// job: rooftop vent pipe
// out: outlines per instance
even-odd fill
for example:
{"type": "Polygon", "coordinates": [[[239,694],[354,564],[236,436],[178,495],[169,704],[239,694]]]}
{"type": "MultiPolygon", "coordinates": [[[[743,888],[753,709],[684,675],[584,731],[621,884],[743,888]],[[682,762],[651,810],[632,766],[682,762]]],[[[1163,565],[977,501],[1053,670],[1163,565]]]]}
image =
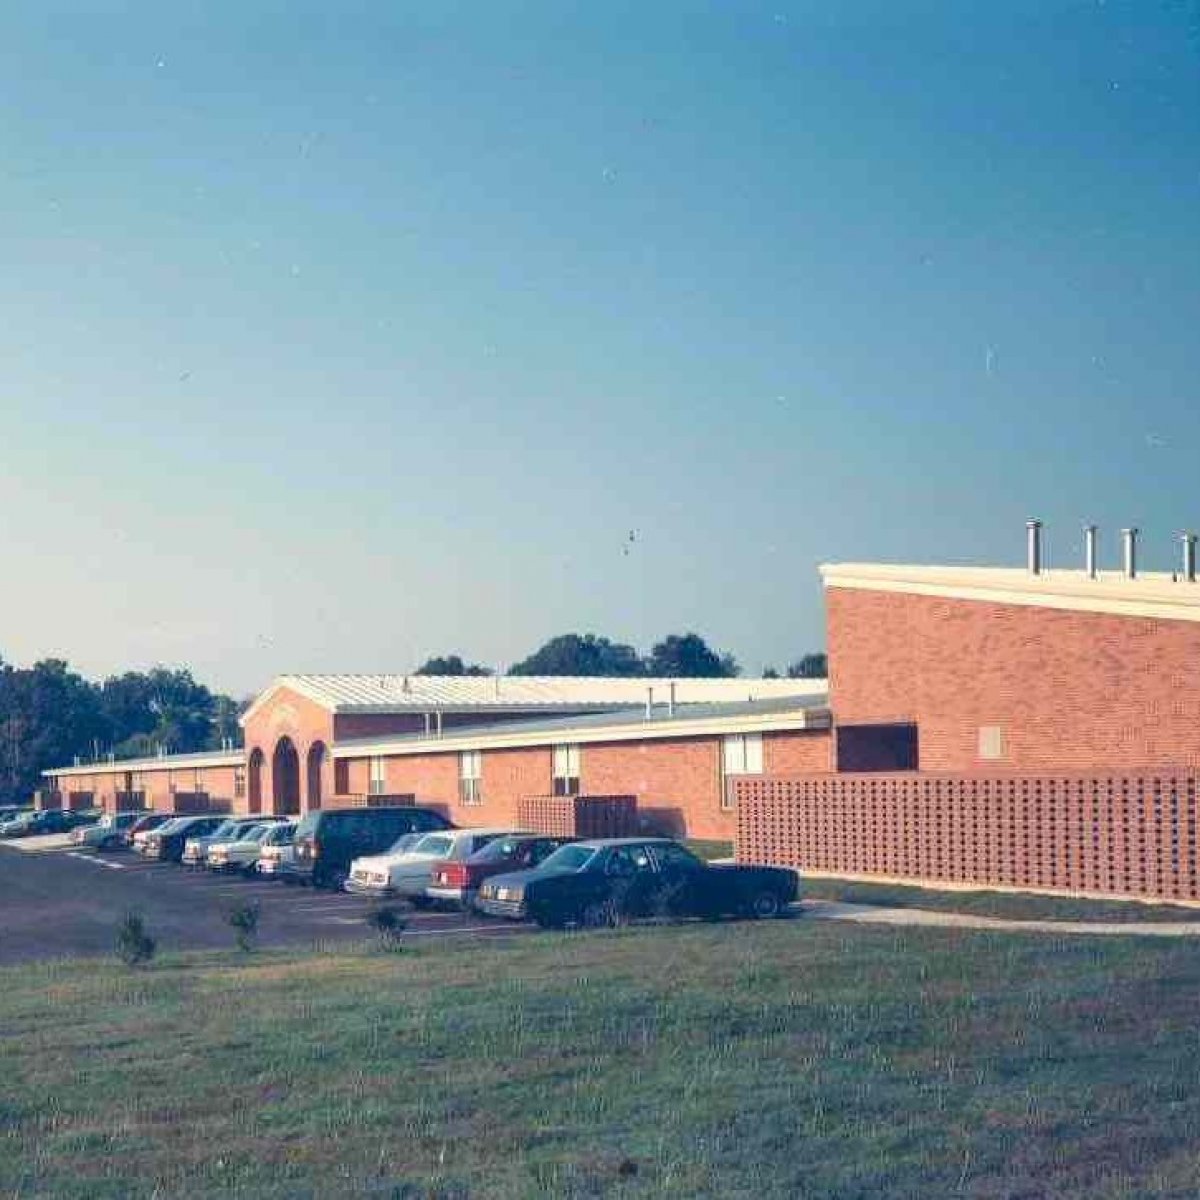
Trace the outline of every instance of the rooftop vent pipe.
{"type": "Polygon", "coordinates": [[[1029,520],[1026,525],[1027,531],[1027,563],[1029,574],[1038,575],[1042,572],[1042,522],[1038,520],[1029,520]]]}
{"type": "Polygon", "coordinates": [[[1126,578],[1134,580],[1137,576],[1137,542],[1139,531],[1136,527],[1129,527],[1121,530],[1123,549],[1123,570],[1126,578]]]}
{"type": "Polygon", "coordinates": [[[1094,580],[1097,576],[1097,543],[1098,529],[1096,525],[1090,524],[1084,527],[1085,561],[1085,571],[1088,578],[1094,580]]]}
{"type": "Polygon", "coordinates": [[[676,697],[676,684],[673,680],[669,686],[668,711],[668,716],[673,717],[675,713],[676,697]]]}
{"type": "Polygon", "coordinates": [[[1183,569],[1182,574],[1185,582],[1196,583],[1196,564],[1197,534],[1188,532],[1181,536],[1183,569]]]}
{"type": "Polygon", "coordinates": [[[650,720],[653,716],[653,697],[654,691],[653,687],[647,687],[647,694],[645,714],[645,719],[650,720]]]}

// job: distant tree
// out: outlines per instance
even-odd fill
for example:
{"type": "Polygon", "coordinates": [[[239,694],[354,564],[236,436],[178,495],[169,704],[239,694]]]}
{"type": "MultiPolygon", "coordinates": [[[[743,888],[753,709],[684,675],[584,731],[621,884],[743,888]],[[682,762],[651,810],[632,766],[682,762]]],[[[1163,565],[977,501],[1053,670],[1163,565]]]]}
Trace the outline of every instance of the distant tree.
{"type": "Polygon", "coordinates": [[[767,666],[763,668],[761,677],[765,679],[779,679],[780,675],[777,669],[773,666],[767,666]]]}
{"type": "Polygon", "coordinates": [[[697,633],[690,632],[682,635],[671,634],[653,647],[646,663],[646,672],[652,676],[671,677],[735,677],[740,673],[738,665],[731,654],[714,651],[697,633]]]}
{"type": "Polygon", "coordinates": [[[477,664],[468,664],[457,654],[445,656],[435,656],[430,658],[416,670],[415,675],[436,676],[458,676],[481,677],[491,676],[493,672],[490,668],[477,664]]]}
{"type": "Polygon", "coordinates": [[[807,654],[797,661],[792,663],[787,670],[787,678],[818,679],[823,679],[828,677],[827,653],[821,652],[807,654]]]}
{"type": "Polygon", "coordinates": [[[552,638],[530,656],[510,668],[509,675],[530,675],[616,677],[634,677],[644,674],[643,662],[634,648],[594,634],[582,634],[570,633],[552,638]]]}

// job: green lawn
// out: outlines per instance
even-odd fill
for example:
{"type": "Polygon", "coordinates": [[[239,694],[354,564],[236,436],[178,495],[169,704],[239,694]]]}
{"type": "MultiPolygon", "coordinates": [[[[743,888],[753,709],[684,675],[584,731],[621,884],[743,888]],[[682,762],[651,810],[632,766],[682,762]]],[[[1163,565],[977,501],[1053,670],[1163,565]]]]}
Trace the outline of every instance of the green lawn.
{"type": "Polygon", "coordinates": [[[1200,949],[1188,942],[1040,937],[858,927],[795,920],[770,923],[630,929],[592,935],[545,935],[484,944],[428,944],[402,952],[216,954],[166,959],[134,973],[110,963],[53,964],[0,971],[0,1195],[27,1197],[227,1196],[562,1197],[1191,1197],[1200,1192],[1200,1039],[1195,1035],[1200,949]]]}
{"type": "Polygon", "coordinates": [[[908,908],[921,908],[1011,919],[1056,919],[1077,921],[1128,922],[1164,921],[1173,922],[1200,922],[1200,908],[1166,904],[1154,904],[1135,901],[1076,899],[1072,897],[985,891],[948,891],[880,882],[863,882],[841,879],[803,876],[802,891],[804,898],[837,900],[851,903],[908,908]]]}

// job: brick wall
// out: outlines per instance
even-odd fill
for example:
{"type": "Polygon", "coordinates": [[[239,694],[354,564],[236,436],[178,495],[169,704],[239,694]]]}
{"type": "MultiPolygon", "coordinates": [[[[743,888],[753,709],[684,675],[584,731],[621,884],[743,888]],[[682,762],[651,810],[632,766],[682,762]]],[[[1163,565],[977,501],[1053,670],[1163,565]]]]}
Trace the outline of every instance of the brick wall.
{"type": "Polygon", "coordinates": [[[1200,900],[1197,847],[1199,773],[1194,772],[964,775],[915,773],[893,774],[831,774],[792,778],[744,777],[736,783],[739,819],[736,849],[738,860],[789,866],[836,874],[963,884],[1200,900]]]}
{"type": "Polygon", "coordinates": [[[827,590],[831,703],[838,725],[915,723],[922,771],[1018,770],[1087,771],[1200,766],[1200,624],[832,587],[827,590]],[[981,758],[981,729],[1000,757],[981,758]]]}

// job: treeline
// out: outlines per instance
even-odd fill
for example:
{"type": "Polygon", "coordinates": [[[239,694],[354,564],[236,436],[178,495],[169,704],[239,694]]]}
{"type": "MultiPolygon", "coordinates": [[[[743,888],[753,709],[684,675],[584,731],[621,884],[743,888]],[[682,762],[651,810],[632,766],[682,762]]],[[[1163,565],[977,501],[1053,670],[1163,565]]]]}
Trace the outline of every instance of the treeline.
{"type": "Polygon", "coordinates": [[[71,764],[77,756],[88,761],[112,754],[118,759],[153,756],[160,747],[173,754],[221,748],[226,739],[241,740],[237,718],[247,704],[209,690],[184,669],[156,668],[148,672],[129,672],[95,683],[72,671],[65,661],[49,658],[24,669],[0,662],[0,803],[23,803],[41,783],[41,772],[46,768],[71,764]]]}
{"type": "MultiPolygon", "coordinates": [[[[642,656],[634,647],[594,634],[570,633],[554,637],[533,653],[510,668],[506,674],[514,675],[702,678],[706,677],[729,678],[740,675],[740,667],[732,654],[715,650],[697,633],[670,634],[653,645],[649,653],[642,656]]],[[[493,674],[493,670],[483,665],[469,663],[457,654],[429,658],[415,673],[431,675],[486,676],[493,674]]],[[[811,653],[787,665],[783,674],[791,678],[824,678],[828,672],[825,653],[811,653]]],[[[767,678],[780,678],[780,672],[775,667],[766,667],[763,673],[767,678]]]]}

